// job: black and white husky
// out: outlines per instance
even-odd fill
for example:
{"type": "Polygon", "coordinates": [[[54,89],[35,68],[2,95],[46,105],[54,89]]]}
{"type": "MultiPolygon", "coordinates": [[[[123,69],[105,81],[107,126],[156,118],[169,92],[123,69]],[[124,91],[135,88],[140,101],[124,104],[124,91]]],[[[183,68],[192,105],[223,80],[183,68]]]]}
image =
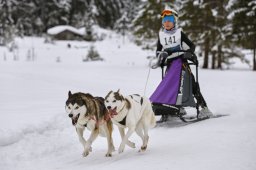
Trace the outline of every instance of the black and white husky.
{"type": "Polygon", "coordinates": [[[148,130],[156,125],[156,121],[154,112],[153,112],[151,104],[148,98],[137,95],[132,95],[124,97],[120,94],[119,90],[116,92],[110,91],[105,98],[104,102],[106,107],[109,111],[111,115],[111,119],[114,124],[118,126],[122,139],[122,141],[117,152],[121,153],[123,152],[126,144],[130,146],[131,142],[127,140],[135,131],[141,138],[143,143],[139,151],[144,151],[146,150],[149,138],[148,134],[148,130]],[[125,135],[124,128],[129,128],[125,135]]]}
{"type": "Polygon", "coordinates": [[[68,97],[67,99],[65,108],[68,115],[72,120],[72,124],[76,127],[76,131],[80,141],[84,148],[83,155],[84,157],[88,155],[91,150],[92,143],[100,133],[101,137],[102,136],[107,138],[108,146],[108,150],[106,154],[107,158],[108,157],[112,156],[112,152],[115,150],[114,147],[112,137],[112,129],[113,131],[112,123],[109,117],[109,114],[104,104],[104,98],[98,97],[94,97],[88,93],[76,93],[72,94],[69,90],[68,97]],[[83,133],[86,128],[91,131],[91,135],[87,141],[83,138],[83,133]]]}

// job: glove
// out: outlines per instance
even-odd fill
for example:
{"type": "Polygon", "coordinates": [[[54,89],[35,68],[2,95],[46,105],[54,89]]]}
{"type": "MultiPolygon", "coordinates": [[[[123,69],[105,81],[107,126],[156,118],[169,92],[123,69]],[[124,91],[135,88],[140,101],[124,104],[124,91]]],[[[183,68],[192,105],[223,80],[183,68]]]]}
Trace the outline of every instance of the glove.
{"type": "Polygon", "coordinates": [[[161,52],[162,51],[156,51],[156,57],[152,58],[149,63],[150,68],[155,69],[159,67],[160,66],[159,61],[159,56],[161,52]]]}
{"type": "Polygon", "coordinates": [[[164,50],[168,55],[172,55],[172,50],[169,48],[168,48],[164,50]]]}
{"type": "Polygon", "coordinates": [[[189,48],[188,51],[187,49],[183,56],[183,58],[191,61],[195,64],[198,65],[198,62],[197,57],[194,53],[193,54],[189,48]]]}
{"type": "Polygon", "coordinates": [[[185,59],[191,60],[192,58],[192,53],[191,55],[190,51],[186,51],[183,56],[184,60],[185,59]]]}
{"type": "Polygon", "coordinates": [[[168,57],[168,53],[165,51],[157,51],[158,64],[162,67],[163,67],[167,57],[168,57]]]}
{"type": "Polygon", "coordinates": [[[162,51],[156,51],[156,58],[159,58],[159,56],[162,51]]]}

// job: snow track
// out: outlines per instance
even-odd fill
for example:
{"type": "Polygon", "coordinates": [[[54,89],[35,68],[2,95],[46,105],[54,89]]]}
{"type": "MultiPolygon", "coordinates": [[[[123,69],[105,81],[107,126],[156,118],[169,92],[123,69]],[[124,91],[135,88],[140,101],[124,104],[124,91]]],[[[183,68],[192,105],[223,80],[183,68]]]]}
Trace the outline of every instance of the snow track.
{"type": "MultiPolygon", "coordinates": [[[[105,60],[104,62],[97,62],[81,63],[82,56],[86,53],[85,48],[66,48],[67,42],[58,42],[54,45],[43,44],[43,39],[37,38],[33,39],[37,60],[33,62],[26,62],[27,45],[31,44],[30,39],[21,39],[19,45],[20,61],[10,61],[13,55],[0,46],[0,54],[6,51],[7,61],[3,62],[0,56],[0,170],[96,170],[100,169],[109,170],[129,170],[133,169],[148,170],[164,169],[181,170],[217,170],[256,170],[255,160],[256,154],[256,111],[255,99],[256,89],[256,78],[255,73],[248,70],[235,70],[223,71],[199,70],[199,80],[202,92],[210,109],[217,114],[229,114],[229,116],[207,120],[184,126],[171,124],[149,130],[149,144],[147,152],[137,153],[142,141],[135,134],[131,136],[131,141],[136,142],[136,150],[126,147],[124,153],[120,154],[114,152],[112,157],[106,159],[107,142],[105,138],[98,137],[92,146],[92,152],[84,159],[81,154],[83,149],[78,139],[74,128],[65,112],[64,106],[69,90],[73,92],[88,92],[96,96],[104,96],[111,90],[120,89],[123,94],[142,94],[144,89],[148,71],[146,56],[153,55],[149,52],[143,51],[132,43],[120,44],[123,38],[112,36],[104,41],[95,43],[96,48],[105,60]],[[56,64],[55,59],[61,55],[61,62],[56,64]]],[[[150,96],[162,78],[160,69],[151,70],[147,87],[146,96],[150,96]]],[[[116,126],[113,135],[114,144],[117,150],[121,140],[116,126]]],[[[72,46],[90,46],[91,44],[84,42],[69,42],[72,46]]],[[[85,137],[87,138],[89,134],[86,130],[85,137]]]]}

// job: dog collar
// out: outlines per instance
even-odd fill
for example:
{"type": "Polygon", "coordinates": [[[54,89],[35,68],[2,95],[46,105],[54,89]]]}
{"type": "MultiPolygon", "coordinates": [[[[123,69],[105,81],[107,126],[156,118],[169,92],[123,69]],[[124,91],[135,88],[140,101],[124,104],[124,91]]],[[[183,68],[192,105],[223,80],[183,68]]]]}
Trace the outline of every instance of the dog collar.
{"type": "Polygon", "coordinates": [[[127,105],[124,104],[123,106],[117,113],[122,111],[125,107],[127,105]]]}

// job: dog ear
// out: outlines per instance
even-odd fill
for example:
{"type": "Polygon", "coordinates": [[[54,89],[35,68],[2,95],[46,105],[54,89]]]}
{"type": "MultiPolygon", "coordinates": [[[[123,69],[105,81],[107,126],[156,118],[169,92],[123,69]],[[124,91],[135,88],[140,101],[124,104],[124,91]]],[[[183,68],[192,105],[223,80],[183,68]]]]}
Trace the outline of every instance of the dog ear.
{"type": "Polygon", "coordinates": [[[70,90],[68,93],[68,97],[70,97],[72,94],[70,90]]]}
{"type": "Polygon", "coordinates": [[[112,89],[111,91],[108,91],[110,92],[106,95],[104,100],[106,100],[109,96],[112,92],[113,93],[112,89]]]}
{"type": "Polygon", "coordinates": [[[120,94],[120,89],[119,90],[118,88],[117,93],[120,94]]]}

